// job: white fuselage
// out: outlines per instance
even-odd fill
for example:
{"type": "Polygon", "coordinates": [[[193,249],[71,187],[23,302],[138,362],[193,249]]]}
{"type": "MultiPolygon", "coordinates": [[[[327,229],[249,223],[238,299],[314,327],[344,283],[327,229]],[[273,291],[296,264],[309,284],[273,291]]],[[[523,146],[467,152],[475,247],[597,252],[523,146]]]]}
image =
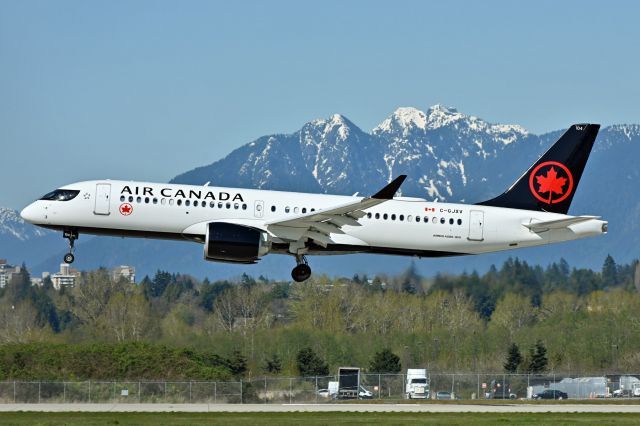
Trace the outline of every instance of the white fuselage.
{"type": "MultiPolygon", "coordinates": [[[[356,197],[231,188],[104,180],[79,182],[60,188],[79,190],[77,197],[67,201],[37,200],[20,213],[29,222],[52,229],[66,230],[71,229],[90,234],[190,240],[204,242],[208,223],[213,222],[225,222],[253,227],[269,233],[273,239],[272,252],[287,253],[285,241],[273,233],[266,223],[290,218],[362,199],[356,197]]],[[[605,234],[607,222],[593,218],[563,228],[533,231],[525,225],[558,220],[572,217],[560,214],[476,205],[430,202],[423,199],[395,198],[365,210],[366,216],[357,219],[358,226],[346,225],[342,227],[343,233],[330,234],[332,242],[325,247],[313,244],[309,247],[308,254],[331,254],[366,252],[423,256],[439,256],[486,253],[521,247],[529,247],[605,234]]]]}

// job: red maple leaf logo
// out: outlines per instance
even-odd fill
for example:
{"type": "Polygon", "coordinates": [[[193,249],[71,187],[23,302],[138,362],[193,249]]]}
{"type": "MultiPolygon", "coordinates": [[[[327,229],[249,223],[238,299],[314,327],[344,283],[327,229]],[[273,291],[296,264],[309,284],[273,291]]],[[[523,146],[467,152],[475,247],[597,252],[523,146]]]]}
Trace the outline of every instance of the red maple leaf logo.
{"type": "Polygon", "coordinates": [[[537,182],[539,185],[538,193],[549,193],[549,199],[548,203],[551,204],[552,198],[554,193],[555,193],[561,196],[564,192],[562,188],[566,183],[567,179],[563,177],[557,177],[557,172],[553,166],[547,171],[546,176],[538,175],[535,177],[537,182]]]}
{"type": "Polygon", "coordinates": [[[539,200],[547,204],[553,204],[562,202],[570,195],[573,189],[573,178],[570,170],[564,164],[553,161],[548,161],[536,166],[530,175],[529,184],[532,194],[539,200]],[[539,194],[549,194],[544,198],[539,194]],[[554,199],[554,194],[558,197],[554,199]],[[534,187],[537,183],[538,188],[534,187]]]}
{"type": "Polygon", "coordinates": [[[127,216],[131,214],[133,209],[130,203],[125,203],[120,206],[120,213],[123,215],[127,216]]]}

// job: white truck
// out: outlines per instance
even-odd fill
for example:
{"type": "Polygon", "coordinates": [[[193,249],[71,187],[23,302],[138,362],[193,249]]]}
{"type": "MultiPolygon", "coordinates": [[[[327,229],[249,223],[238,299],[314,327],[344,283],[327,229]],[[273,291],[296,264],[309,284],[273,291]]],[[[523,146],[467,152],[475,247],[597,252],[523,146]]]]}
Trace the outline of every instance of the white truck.
{"type": "Polygon", "coordinates": [[[405,394],[407,399],[428,399],[430,396],[430,387],[426,369],[408,369],[406,377],[406,387],[405,394]]]}

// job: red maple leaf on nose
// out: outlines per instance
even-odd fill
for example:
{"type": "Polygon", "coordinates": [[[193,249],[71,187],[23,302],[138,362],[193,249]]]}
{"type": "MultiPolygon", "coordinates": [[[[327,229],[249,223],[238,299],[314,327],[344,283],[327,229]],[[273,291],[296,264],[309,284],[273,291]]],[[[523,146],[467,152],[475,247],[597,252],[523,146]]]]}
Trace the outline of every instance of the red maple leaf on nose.
{"type": "Polygon", "coordinates": [[[539,185],[538,193],[549,193],[549,203],[550,205],[554,193],[561,195],[563,194],[563,187],[566,183],[567,179],[563,177],[558,177],[555,169],[556,168],[552,167],[547,171],[546,176],[540,175],[535,176],[537,182],[539,185]]]}

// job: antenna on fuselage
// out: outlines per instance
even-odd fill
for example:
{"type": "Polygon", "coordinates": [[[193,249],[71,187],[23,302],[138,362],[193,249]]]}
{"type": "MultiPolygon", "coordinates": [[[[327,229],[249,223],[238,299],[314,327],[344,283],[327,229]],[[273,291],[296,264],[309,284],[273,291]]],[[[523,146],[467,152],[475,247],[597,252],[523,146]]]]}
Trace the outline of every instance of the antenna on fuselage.
{"type": "Polygon", "coordinates": [[[207,187],[208,187],[210,183],[210,181],[208,181],[202,186],[207,187]]]}

